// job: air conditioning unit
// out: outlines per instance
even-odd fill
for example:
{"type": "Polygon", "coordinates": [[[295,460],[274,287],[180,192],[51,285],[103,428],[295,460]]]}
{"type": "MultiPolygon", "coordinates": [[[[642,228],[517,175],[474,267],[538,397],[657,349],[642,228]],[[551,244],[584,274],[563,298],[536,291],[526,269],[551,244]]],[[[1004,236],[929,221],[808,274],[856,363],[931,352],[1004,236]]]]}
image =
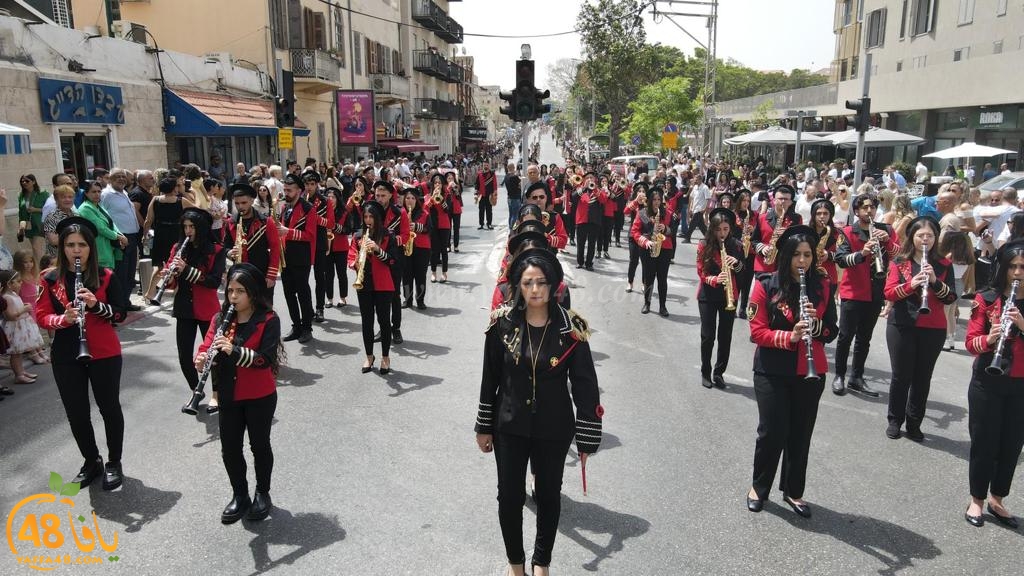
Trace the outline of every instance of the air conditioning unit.
{"type": "Polygon", "coordinates": [[[379,76],[372,79],[372,85],[374,92],[387,94],[391,93],[391,78],[387,76],[379,76]]]}
{"type": "Polygon", "coordinates": [[[147,44],[146,29],[144,25],[124,20],[114,20],[111,25],[111,29],[115,38],[126,40],[142,44],[147,44]]]}
{"type": "Polygon", "coordinates": [[[207,63],[221,63],[222,65],[231,66],[232,62],[231,54],[227,52],[212,52],[204,55],[204,58],[207,63]]]}

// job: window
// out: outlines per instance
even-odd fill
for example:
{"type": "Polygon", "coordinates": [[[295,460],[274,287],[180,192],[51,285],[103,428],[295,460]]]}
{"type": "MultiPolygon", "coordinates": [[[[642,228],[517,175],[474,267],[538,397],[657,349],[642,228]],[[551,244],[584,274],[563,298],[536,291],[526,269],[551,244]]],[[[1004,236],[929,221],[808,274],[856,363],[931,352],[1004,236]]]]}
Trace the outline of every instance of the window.
{"type": "Polygon", "coordinates": [[[842,26],[844,27],[849,26],[852,22],[852,0],[844,0],[844,1],[841,7],[842,11],[842,26]]]}
{"type": "Polygon", "coordinates": [[[883,9],[872,11],[868,17],[867,44],[868,48],[880,47],[884,45],[886,18],[887,9],[883,9]]]}
{"type": "Polygon", "coordinates": [[[857,0],[857,21],[861,23],[864,19],[864,0],[857,0]]]}
{"type": "Polygon", "coordinates": [[[960,0],[958,15],[958,26],[971,24],[973,21],[973,17],[975,5],[975,0],[960,0]]]}
{"type": "Polygon", "coordinates": [[[927,55],[923,56],[913,57],[913,68],[916,69],[925,67],[927,63],[927,55]]]}
{"type": "Polygon", "coordinates": [[[953,61],[957,62],[968,59],[970,51],[970,47],[966,47],[962,48],[953,50],[953,61]]]}
{"type": "Polygon", "coordinates": [[[336,58],[340,61],[342,66],[345,67],[345,46],[344,23],[344,16],[342,10],[337,7],[332,7],[334,46],[334,53],[336,58]]]}
{"type": "Polygon", "coordinates": [[[1007,4],[1008,4],[1007,0],[997,0],[996,17],[1005,16],[1007,12],[1007,4]]]}
{"type": "Polygon", "coordinates": [[[908,6],[909,0],[903,0],[902,4],[900,24],[899,37],[901,40],[905,38],[906,29],[906,25],[908,10],[908,6]]]}
{"type": "Polygon", "coordinates": [[[316,12],[308,8],[303,8],[304,40],[304,46],[309,49],[324,50],[327,48],[326,36],[325,15],[321,12],[316,12]]]}
{"type": "Polygon", "coordinates": [[[897,72],[901,72],[903,68],[903,62],[902,60],[898,60],[896,63],[896,70],[897,72]]]}
{"type": "Polygon", "coordinates": [[[993,41],[993,54],[1001,54],[1003,50],[1003,40],[993,41]]]}
{"type": "Polygon", "coordinates": [[[848,65],[847,60],[843,59],[840,64],[840,81],[844,81],[847,80],[848,65]]]}
{"type": "Polygon", "coordinates": [[[68,6],[68,0],[52,0],[52,9],[55,22],[59,25],[66,28],[74,28],[74,26],[71,12],[68,6]]]}
{"type": "Polygon", "coordinates": [[[859,57],[853,57],[851,59],[850,74],[850,78],[856,78],[858,74],[858,67],[859,57]]]}
{"type": "Polygon", "coordinates": [[[362,75],[362,60],[361,51],[363,40],[363,35],[357,32],[353,32],[353,54],[352,56],[355,75],[362,75]]]}
{"type": "Polygon", "coordinates": [[[914,0],[913,8],[911,12],[912,17],[911,26],[911,36],[926,34],[932,31],[934,22],[934,14],[935,0],[914,0]]]}
{"type": "Polygon", "coordinates": [[[271,0],[270,5],[270,18],[272,30],[273,40],[275,47],[283,49],[288,47],[288,38],[287,5],[286,0],[271,0]]]}

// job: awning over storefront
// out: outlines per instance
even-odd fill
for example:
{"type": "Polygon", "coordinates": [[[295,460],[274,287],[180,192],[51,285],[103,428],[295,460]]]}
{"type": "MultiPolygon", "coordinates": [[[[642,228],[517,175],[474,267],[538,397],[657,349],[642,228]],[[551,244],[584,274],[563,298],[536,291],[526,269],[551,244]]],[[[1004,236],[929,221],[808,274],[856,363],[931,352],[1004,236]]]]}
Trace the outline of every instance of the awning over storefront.
{"type": "MultiPolygon", "coordinates": [[[[175,122],[167,121],[167,134],[186,136],[276,136],[278,128],[275,123],[273,101],[257,98],[250,98],[226,94],[204,92],[177,88],[164,90],[167,101],[168,116],[173,117],[175,122]]],[[[296,118],[294,136],[309,136],[310,130],[296,118]]]]}
{"type": "Polygon", "coordinates": [[[418,140],[400,139],[392,139],[390,140],[378,140],[376,148],[390,148],[397,149],[398,152],[410,152],[433,151],[439,150],[439,145],[426,143],[418,140]]]}
{"type": "Polygon", "coordinates": [[[0,123],[0,155],[17,154],[27,154],[31,152],[30,139],[30,131],[27,129],[11,125],[0,123]]]}

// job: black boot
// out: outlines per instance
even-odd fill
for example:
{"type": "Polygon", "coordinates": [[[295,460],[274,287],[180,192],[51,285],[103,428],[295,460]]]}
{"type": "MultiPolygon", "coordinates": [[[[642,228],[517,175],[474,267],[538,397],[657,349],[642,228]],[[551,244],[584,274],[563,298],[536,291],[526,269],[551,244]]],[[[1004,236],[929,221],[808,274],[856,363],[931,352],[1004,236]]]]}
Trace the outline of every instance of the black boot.
{"type": "Polygon", "coordinates": [[[294,341],[299,339],[303,332],[302,328],[297,326],[293,326],[291,330],[287,335],[282,338],[283,341],[294,341]]]}
{"type": "Polygon", "coordinates": [[[312,319],[313,322],[321,323],[325,321],[324,310],[323,308],[317,308],[312,319]]]}
{"type": "Polygon", "coordinates": [[[841,375],[836,375],[832,383],[832,392],[836,395],[841,396],[846,394],[845,376],[841,375]]]}
{"type": "Polygon", "coordinates": [[[122,467],[120,462],[116,463],[108,462],[105,467],[103,482],[102,486],[104,491],[111,491],[121,486],[123,482],[123,474],[122,467]]]}
{"type": "Polygon", "coordinates": [[[297,339],[299,343],[305,344],[313,339],[311,326],[304,326],[297,339]]]}
{"type": "Polygon", "coordinates": [[[647,314],[650,312],[650,308],[651,298],[653,290],[653,286],[647,287],[645,286],[643,291],[644,297],[644,304],[641,310],[641,314],[647,314]]]}
{"type": "Polygon", "coordinates": [[[262,521],[269,515],[273,507],[270,494],[257,490],[254,495],[250,509],[246,517],[247,520],[256,521],[262,521]]]}
{"type": "Polygon", "coordinates": [[[404,340],[400,329],[397,328],[392,330],[392,343],[398,345],[403,344],[404,340]]]}
{"type": "Polygon", "coordinates": [[[412,291],[411,286],[407,285],[403,285],[402,290],[403,295],[403,299],[402,308],[412,308],[412,291]]]}
{"type": "Polygon", "coordinates": [[[221,521],[224,524],[233,524],[245,516],[252,503],[248,495],[235,495],[223,511],[221,521]]]}
{"type": "Polygon", "coordinates": [[[78,474],[72,480],[73,483],[78,483],[81,489],[87,486],[104,471],[103,459],[100,457],[93,461],[86,461],[81,468],[78,474]]]}
{"type": "Polygon", "coordinates": [[[425,301],[425,297],[426,287],[422,285],[416,286],[416,304],[418,309],[422,310],[426,309],[425,301]]]}

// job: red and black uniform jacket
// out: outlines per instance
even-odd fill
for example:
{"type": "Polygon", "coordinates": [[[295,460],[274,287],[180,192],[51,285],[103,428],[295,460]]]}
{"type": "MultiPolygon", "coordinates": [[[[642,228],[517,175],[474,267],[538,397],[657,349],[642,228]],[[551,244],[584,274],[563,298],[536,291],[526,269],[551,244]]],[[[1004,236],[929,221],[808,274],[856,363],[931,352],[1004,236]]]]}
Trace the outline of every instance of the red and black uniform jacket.
{"type": "MultiPolygon", "coordinates": [[[[77,323],[67,322],[63,314],[68,307],[74,305],[75,293],[75,276],[73,272],[65,273],[62,279],[56,270],[52,270],[42,278],[42,288],[35,307],[36,321],[41,328],[55,331],[51,344],[51,356],[53,364],[73,364],[78,362],[80,329],[77,323]]],[[[126,317],[126,311],[114,303],[122,301],[121,289],[111,269],[99,268],[99,285],[93,292],[97,299],[96,305],[86,310],[85,321],[88,347],[94,361],[121,355],[121,347],[114,324],[123,322],[126,317]]]]}
{"type": "MultiPolygon", "coordinates": [[[[879,278],[874,277],[874,253],[866,257],[861,251],[871,238],[870,231],[862,230],[858,224],[846,226],[843,232],[846,240],[837,246],[836,261],[839,267],[846,269],[839,285],[839,294],[843,300],[858,301],[882,301],[885,277],[879,278]]],[[[898,251],[899,243],[895,233],[891,226],[883,223],[873,223],[874,227],[886,231],[889,235],[889,241],[882,246],[883,269],[887,270],[889,261],[898,251]]]]}
{"type": "Polygon", "coordinates": [[[578,200],[576,202],[578,205],[575,215],[575,224],[578,226],[592,224],[600,226],[604,215],[604,206],[607,201],[607,193],[597,188],[590,190],[583,188],[578,200]]]}
{"type": "Polygon", "coordinates": [[[566,247],[568,243],[568,235],[563,222],[561,214],[553,211],[542,212],[542,222],[550,249],[555,252],[566,247]]]}
{"type": "Polygon", "coordinates": [[[624,188],[618,188],[616,196],[615,192],[610,198],[614,206],[614,215],[623,214],[630,194],[631,194],[631,187],[628,186],[624,188]]]}
{"type": "MultiPolygon", "coordinates": [[[[778,274],[772,274],[754,282],[747,310],[752,340],[757,346],[754,357],[753,369],[756,374],[780,377],[794,377],[807,375],[806,346],[803,337],[795,343],[791,342],[793,328],[799,320],[798,291],[794,290],[794,297],[790,300],[775,300],[779,293],[778,274]]],[[[812,324],[811,329],[815,369],[818,374],[828,373],[828,365],[824,345],[838,336],[836,305],[828,280],[822,277],[820,291],[817,295],[808,286],[808,297],[815,307],[817,318],[812,324]]]]}
{"type": "MultiPolygon", "coordinates": [[[[697,272],[699,280],[697,302],[726,302],[725,287],[719,281],[718,276],[722,270],[721,255],[720,250],[707,254],[708,247],[703,239],[698,245],[696,258],[697,272]]],[[[730,236],[726,241],[726,254],[737,259],[737,265],[731,270],[733,301],[738,303],[739,289],[738,272],[742,271],[744,264],[742,249],[737,241],[730,236]]]]}
{"type": "Polygon", "coordinates": [[[410,223],[411,231],[417,233],[413,243],[414,248],[418,248],[430,250],[432,245],[431,240],[432,224],[430,211],[423,208],[417,208],[413,213],[410,219],[410,223]]]}
{"type": "Polygon", "coordinates": [[[477,174],[476,187],[474,195],[481,202],[490,201],[491,195],[496,195],[498,190],[498,184],[496,174],[492,171],[487,172],[481,172],[477,174]]]}
{"type": "Polygon", "coordinates": [[[543,342],[536,342],[539,351],[535,367],[526,332],[527,325],[521,314],[507,305],[493,311],[491,323],[486,332],[482,377],[475,431],[480,434],[502,434],[564,442],[575,440],[578,451],[590,454],[596,452],[601,442],[603,408],[600,404],[600,393],[589,342],[589,329],[585,321],[573,311],[560,307],[551,319],[543,342]]]}
{"type": "MultiPolygon", "coordinates": [[[[278,351],[281,337],[279,317],[272,311],[255,314],[244,324],[233,323],[227,332],[233,346],[230,356],[218,351],[211,373],[213,381],[217,388],[219,401],[222,406],[229,406],[236,402],[263,398],[277,391],[273,368],[278,362],[278,351]]],[[[199,346],[197,354],[206,352],[210,349],[220,323],[212,321],[203,341],[199,346]]]]}
{"type": "MultiPolygon", "coordinates": [[[[423,206],[429,213],[431,228],[438,230],[451,230],[451,217],[454,203],[452,191],[447,187],[442,193],[442,203],[434,203],[433,199],[431,194],[426,194],[423,198],[423,206]]],[[[421,232],[416,231],[418,235],[421,232]]]]}
{"type": "Polygon", "coordinates": [[[462,215],[463,210],[462,188],[460,184],[456,183],[451,186],[452,202],[452,215],[462,215]]]}
{"type": "Polygon", "coordinates": [[[781,220],[773,209],[768,212],[760,215],[757,231],[760,236],[752,238],[755,248],[755,258],[754,269],[756,273],[768,273],[776,271],[774,260],[771,264],[765,263],[765,254],[771,251],[777,251],[778,246],[774,246],[772,240],[774,234],[778,238],[790,226],[799,225],[803,222],[801,216],[792,211],[783,216],[781,220]],[[779,227],[779,233],[775,234],[775,229],[779,227]]]}
{"type": "Polygon", "coordinates": [[[603,206],[603,221],[613,221],[617,206],[616,200],[608,190],[601,190],[604,199],[603,206]]]}
{"type": "Polygon", "coordinates": [[[310,266],[315,256],[318,217],[309,202],[300,197],[292,206],[285,205],[282,217],[282,224],[289,229],[285,235],[285,258],[287,266],[310,266]]]}
{"type": "Polygon", "coordinates": [[[749,271],[753,271],[753,266],[756,250],[756,245],[760,240],[761,236],[760,231],[760,214],[749,210],[745,217],[738,213],[736,215],[735,223],[731,230],[734,237],[739,243],[744,260],[751,267],[749,271]],[[750,225],[751,229],[749,236],[749,247],[747,253],[743,255],[742,248],[743,230],[746,225],[750,225]]]}
{"type": "Polygon", "coordinates": [[[346,253],[346,258],[350,245],[350,237],[353,231],[359,227],[361,215],[358,209],[350,202],[345,201],[334,203],[333,210],[335,217],[335,222],[333,228],[334,237],[331,243],[330,249],[332,253],[346,253]]]}
{"type": "MultiPolygon", "coordinates": [[[[831,284],[837,285],[839,281],[838,272],[838,268],[836,263],[837,255],[837,249],[839,245],[845,243],[845,234],[833,226],[828,226],[828,236],[823,245],[820,239],[818,244],[814,247],[816,251],[820,245],[824,248],[817,253],[818,265],[818,269],[821,274],[828,277],[831,284]]],[[[815,232],[821,235],[821,233],[815,225],[815,232]]]]}
{"type": "Polygon", "coordinates": [[[404,208],[397,204],[392,204],[389,206],[385,207],[385,220],[384,224],[388,232],[394,236],[399,246],[403,246],[408,239],[411,228],[411,220],[404,208]]]}
{"type": "Polygon", "coordinates": [[[912,288],[911,281],[920,270],[920,266],[912,260],[903,260],[899,259],[890,263],[884,291],[884,298],[894,303],[888,317],[888,324],[898,326],[912,326],[923,328],[946,330],[947,326],[944,306],[956,302],[957,296],[951,261],[944,259],[932,263],[937,282],[928,284],[928,301],[930,312],[926,314],[919,314],[921,302],[921,288],[912,288]]]}
{"type": "MultiPolygon", "coordinates": [[[[973,368],[973,379],[984,382],[1003,381],[1018,387],[1024,375],[1024,339],[1016,325],[1012,324],[1003,347],[1002,353],[1004,374],[1000,376],[988,375],[984,369],[991,365],[998,342],[990,344],[987,338],[992,326],[999,324],[1004,306],[1004,296],[992,290],[976,293],[966,333],[965,347],[971,354],[976,356],[973,368]]],[[[1024,300],[1016,300],[1015,307],[1024,310],[1024,300]]]]}
{"type": "Polygon", "coordinates": [[[329,230],[333,231],[336,222],[336,218],[334,210],[334,202],[321,192],[318,191],[306,200],[311,203],[316,216],[316,245],[313,249],[325,254],[330,252],[327,233],[329,230]]]}
{"type": "Polygon", "coordinates": [[[231,250],[234,246],[238,226],[242,226],[244,243],[241,249],[241,261],[252,264],[264,273],[267,280],[276,281],[280,272],[280,259],[281,245],[277,227],[268,221],[267,217],[260,215],[257,211],[251,210],[253,216],[247,220],[242,219],[237,223],[233,222],[228,225],[228,232],[225,236],[225,250],[231,250]]]}
{"type": "MultiPolygon", "coordinates": [[[[176,287],[174,297],[172,312],[173,317],[181,319],[193,319],[204,322],[210,321],[220,308],[218,289],[224,276],[226,263],[224,248],[218,244],[211,244],[206,250],[198,250],[191,241],[186,247],[182,258],[187,265],[175,277],[168,280],[167,287],[176,287]]],[[[164,268],[165,274],[169,269],[172,261],[168,260],[164,268]]],[[[172,248],[172,254],[177,253],[177,243],[172,248]]]]}
{"type": "MultiPolygon", "coordinates": [[[[632,223],[630,234],[631,238],[639,247],[649,251],[653,243],[651,239],[653,235],[654,221],[646,208],[640,208],[632,223]]],[[[660,214],[659,221],[667,227],[663,233],[665,237],[662,243],[663,255],[665,250],[671,250],[674,246],[674,239],[668,228],[668,224],[671,214],[663,205],[659,210],[660,214]]]]}
{"type": "MultiPolygon", "coordinates": [[[[389,292],[397,290],[392,271],[398,253],[402,251],[403,245],[398,243],[395,236],[386,231],[379,246],[380,254],[368,253],[364,264],[363,290],[371,290],[377,292],[389,292]]],[[[356,233],[351,243],[348,258],[348,268],[355,270],[358,258],[363,231],[356,233]]],[[[399,284],[402,278],[398,278],[399,284]]]]}

